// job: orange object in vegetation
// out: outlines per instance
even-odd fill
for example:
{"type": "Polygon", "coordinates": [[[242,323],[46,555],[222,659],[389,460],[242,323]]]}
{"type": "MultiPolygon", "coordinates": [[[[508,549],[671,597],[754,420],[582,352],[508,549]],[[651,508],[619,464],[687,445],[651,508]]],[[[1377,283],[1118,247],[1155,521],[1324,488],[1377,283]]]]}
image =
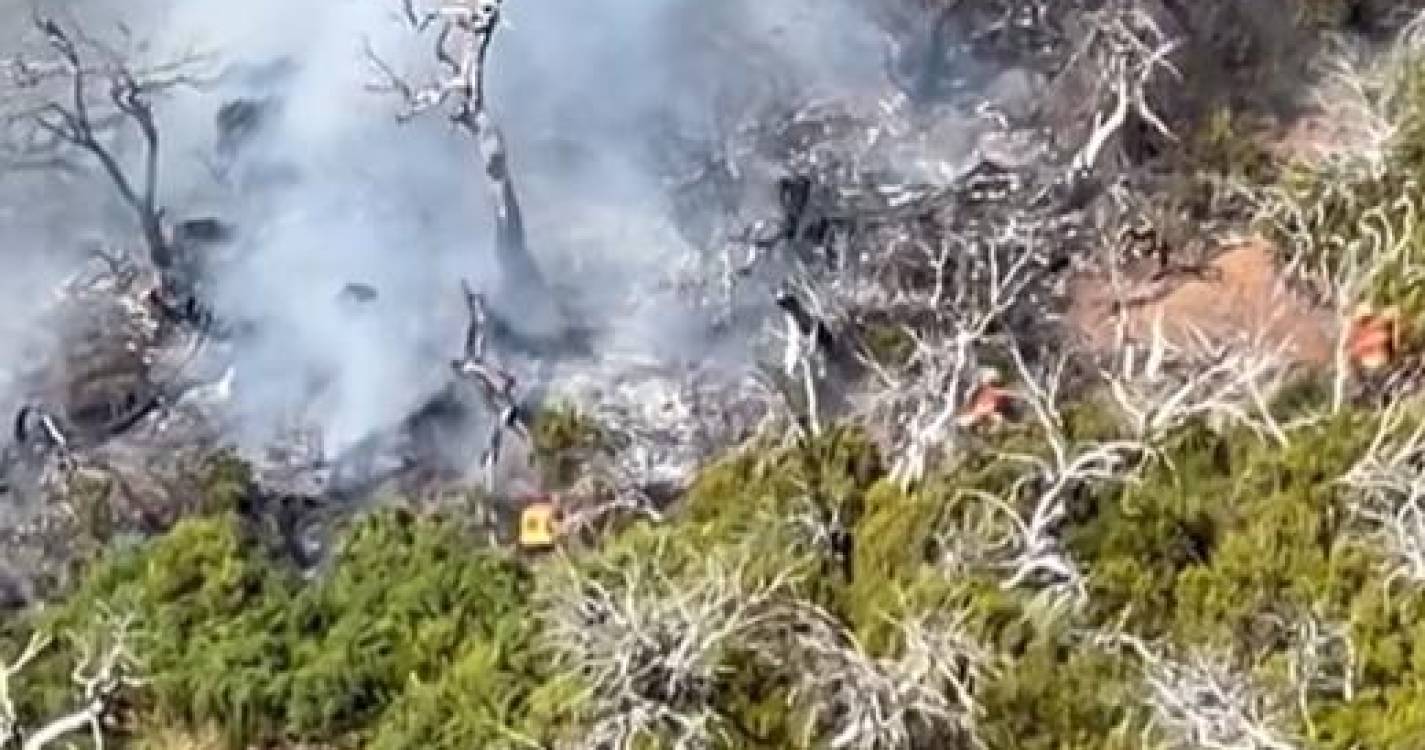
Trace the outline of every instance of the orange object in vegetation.
{"type": "Polygon", "coordinates": [[[957,416],[957,424],[963,428],[970,428],[988,422],[996,423],[1003,419],[1007,412],[1011,396],[1010,392],[1000,386],[1000,376],[996,371],[987,370],[981,377],[978,385],[971,395],[968,404],[957,416]]]}
{"type": "Polygon", "coordinates": [[[546,548],[554,545],[558,538],[557,507],[549,498],[542,498],[527,505],[520,514],[519,544],[522,548],[531,549],[546,548]]]}
{"type": "Polygon", "coordinates": [[[1399,340],[1398,312],[1394,307],[1378,313],[1364,305],[1356,310],[1348,330],[1346,345],[1347,354],[1353,366],[1366,371],[1375,371],[1387,365],[1395,359],[1399,340]]]}

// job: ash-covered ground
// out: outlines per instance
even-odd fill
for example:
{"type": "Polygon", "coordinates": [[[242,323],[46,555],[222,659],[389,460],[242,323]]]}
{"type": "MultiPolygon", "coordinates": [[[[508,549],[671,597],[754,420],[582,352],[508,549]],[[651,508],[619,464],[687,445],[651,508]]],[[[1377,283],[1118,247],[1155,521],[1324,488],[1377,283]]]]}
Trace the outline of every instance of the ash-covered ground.
{"type": "MultiPolygon", "coordinates": [[[[1223,106],[1290,124],[1311,111],[1317,43],[1274,21],[1296,4],[1153,0],[821,1],[598,0],[570,5],[470,0],[435,9],[411,2],[84,2],[0,6],[6,148],[0,163],[0,227],[3,237],[0,407],[15,417],[6,450],[0,562],[20,601],[61,580],[85,533],[97,543],[159,531],[189,512],[229,453],[254,467],[239,506],[282,527],[299,558],[321,556],[308,531],[398,492],[412,498],[478,492],[497,517],[531,490],[566,492],[574,516],[667,512],[700,465],[755,436],[795,438],[848,418],[867,424],[906,482],[955,451],[960,417],[989,367],[1013,352],[1031,369],[1070,355],[1089,363],[1105,353],[1067,311],[1097,319],[1195,280],[1231,242],[1252,207],[1229,191],[1184,184],[1189,135],[1223,106]],[[602,437],[576,482],[554,487],[534,448],[542,416],[573,411],[602,437]],[[1107,297],[1103,312],[1083,312],[1085,295],[1107,297]]],[[[1380,11],[1352,31],[1351,44],[1368,58],[1410,15],[1380,11]]]]}

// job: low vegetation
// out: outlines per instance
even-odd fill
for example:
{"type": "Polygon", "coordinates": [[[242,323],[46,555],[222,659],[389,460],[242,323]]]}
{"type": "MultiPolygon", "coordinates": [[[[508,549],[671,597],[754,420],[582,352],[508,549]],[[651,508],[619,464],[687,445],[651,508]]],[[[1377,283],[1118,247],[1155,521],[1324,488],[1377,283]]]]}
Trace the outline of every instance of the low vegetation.
{"type": "MultiPolygon", "coordinates": [[[[706,671],[677,696],[631,680],[624,688],[669,715],[641,717],[649,747],[679,736],[678,713],[701,716],[720,747],[818,747],[837,721],[836,694],[813,689],[799,660],[763,658],[757,646],[814,649],[783,632],[781,618],[803,618],[843,633],[826,648],[854,648],[869,672],[894,683],[912,622],[953,621],[957,633],[984,652],[962,719],[989,748],[1136,747],[1142,730],[1168,737],[1174,725],[1141,689],[1154,665],[1124,643],[1140,643],[1164,661],[1208,654],[1278,707],[1271,730],[1321,748],[1404,747],[1425,740],[1425,720],[1414,710],[1425,673],[1412,652],[1425,636],[1415,624],[1425,602],[1415,580],[1390,580],[1390,560],[1352,513],[1352,491],[1340,481],[1367,450],[1380,425],[1376,415],[1349,413],[1295,431],[1286,449],[1242,432],[1189,428],[1133,482],[1083,490],[1065,535],[1090,584],[1083,606],[1052,601],[1038,582],[1007,588],[1003,574],[966,547],[991,530],[965,527],[989,497],[1008,497],[1015,472],[1001,459],[978,460],[906,492],[888,482],[874,449],[855,429],[838,429],[805,444],[739,453],[704,471],[675,519],[633,527],[600,547],[525,559],[475,545],[452,521],[382,510],[354,524],[316,581],[306,582],[271,555],[231,512],[188,520],[160,539],[107,556],[64,602],[10,629],[10,653],[30,628],[80,633],[100,611],[131,613],[148,683],[127,706],[140,730],[151,747],[180,736],[237,747],[262,740],[370,747],[535,747],[609,728],[630,697],[604,694],[618,684],[592,652],[601,644],[573,636],[562,610],[579,607],[586,633],[613,637],[617,627],[599,618],[598,602],[649,618],[645,635],[670,648],[708,622],[679,621],[677,601],[708,618],[733,617],[741,637],[684,657],[671,650],[619,652],[673,678],[682,669],[706,671]]],[[[59,648],[30,670],[21,713],[44,715],[64,708],[68,654],[59,648]]],[[[923,725],[907,724],[919,747],[950,725],[928,708],[923,725]]]]}
{"type": "MultiPolygon", "coordinates": [[[[608,512],[543,551],[516,548],[509,534],[475,533],[476,513],[504,519],[519,505],[494,491],[451,488],[452,502],[422,503],[393,497],[336,517],[330,550],[301,561],[243,459],[225,451],[194,465],[160,534],[117,534],[108,483],[72,485],[78,559],[50,602],[0,623],[0,748],[71,714],[135,748],[610,748],[1122,750],[1196,748],[1408,748],[1425,744],[1425,421],[1405,350],[1390,352],[1391,390],[1342,361],[1306,369],[1243,345],[1202,342],[1203,353],[1168,352],[1164,337],[1089,353],[1060,346],[1041,309],[1040,242],[1010,207],[1003,235],[937,214],[906,221],[970,237],[910,272],[893,257],[881,271],[904,271],[905,288],[840,287],[809,276],[779,293],[789,341],[764,430],[706,463],[658,503],[609,467],[632,440],[573,407],[543,410],[530,421],[494,375],[484,375],[514,434],[527,430],[538,487],[612,496],[608,512]],[[868,297],[882,317],[826,312],[868,297]]],[[[1162,162],[1177,170],[1143,206],[1160,244],[1203,240],[1207,216],[1266,235],[1296,293],[1347,333],[1353,308],[1396,306],[1407,323],[1425,314],[1421,171],[1425,164],[1425,43],[1403,43],[1367,71],[1342,73],[1348,123],[1360,131],[1348,154],[1284,154],[1262,114],[1224,105],[1203,118],[1162,162]]],[[[1119,114],[1097,120],[1072,174],[1091,173],[1105,144],[1155,117],[1144,88],[1168,52],[1142,46],[1150,24],[1126,9],[1094,31],[1121,79],[1099,93],[1119,114]]],[[[1357,4],[1325,1],[1299,4],[1304,26],[1348,24],[1357,4]]],[[[473,335],[464,366],[484,366],[483,339],[473,335]]],[[[1163,258],[1155,279],[1195,270],[1163,258]]],[[[884,226],[869,221],[855,241],[873,245],[884,226]]],[[[789,241],[813,221],[788,218],[789,241]]],[[[484,126],[468,107],[470,133],[484,126]]]]}

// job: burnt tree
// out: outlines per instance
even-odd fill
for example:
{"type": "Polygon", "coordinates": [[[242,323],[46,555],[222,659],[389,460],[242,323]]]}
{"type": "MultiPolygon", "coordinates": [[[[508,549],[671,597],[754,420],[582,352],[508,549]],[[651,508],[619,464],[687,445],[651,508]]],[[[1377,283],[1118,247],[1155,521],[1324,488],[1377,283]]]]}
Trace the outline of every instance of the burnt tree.
{"type": "Polygon", "coordinates": [[[154,109],[156,98],[177,88],[202,86],[204,56],[194,53],[158,63],[140,63],[122,49],[88,35],[83,29],[39,14],[33,20],[38,42],[0,65],[0,91],[5,99],[0,112],[4,138],[0,153],[6,162],[69,164],[68,157],[76,152],[97,162],[140,228],[150,264],[161,278],[160,290],[171,305],[174,293],[186,285],[178,246],[159,201],[161,136],[154,109]],[[137,132],[140,143],[138,167],[128,167],[115,141],[127,131],[137,132]]]}
{"type": "Polygon", "coordinates": [[[439,72],[435,79],[423,85],[413,84],[368,48],[368,57],[380,77],[373,89],[398,93],[405,103],[396,118],[403,123],[431,110],[444,110],[452,123],[473,139],[483,164],[484,177],[494,207],[496,256],[501,270],[502,295],[519,302],[526,309],[525,322],[553,324],[555,320],[552,296],[546,278],[530,253],[521,209],[503,134],[486,109],[484,76],[489,48],[501,19],[501,0],[467,0],[445,4],[428,11],[417,9],[414,0],[402,0],[402,15],[412,32],[422,36],[435,29],[433,52],[439,72]]]}

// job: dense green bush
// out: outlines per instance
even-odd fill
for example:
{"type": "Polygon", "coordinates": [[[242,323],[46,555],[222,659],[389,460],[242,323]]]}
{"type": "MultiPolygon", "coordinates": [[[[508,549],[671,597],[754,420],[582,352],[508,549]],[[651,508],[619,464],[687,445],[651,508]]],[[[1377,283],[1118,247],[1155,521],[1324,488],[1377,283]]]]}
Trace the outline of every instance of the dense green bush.
{"type": "Polygon", "coordinates": [[[532,432],[534,459],[542,478],[547,485],[557,487],[568,486],[579,477],[581,468],[603,451],[608,449],[608,438],[596,422],[571,407],[562,406],[541,411],[534,421],[532,432]]]}
{"type": "MultiPolygon", "coordinates": [[[[447,692],[477,665],[486,685],[504,685],[486,709],[521,700],[520,679],[525,594],[531,581],[518,563],[500,553],[474,550],[452,524],[381,512],[355,526],[318,581],[308,585],[270,561],[233,516],[187,521],[145,548],[117,554],[96,568],[64,608],[43,617],[42,627],[82,630],[100,604],[139,617],[138,650],[152,679],[146,702],[160,721],[218,725],[235,746],[257,738],[334,739],[365,736],[389,720],[382,737],[498,736],[484,727],[504,722],[473,711],[460,711],[455,729],[435,711],[418,711],[435,691],[447,692]]],[[[431,709],[454,710],[454,705],[434,704],[431,709]]]]}
{"type": "MultiPolygon", "coordinates": [[[[321,741],[345,747],[537,747],[581,733],[589,687],[580,673],[556,669],[543,618],[571,570],[617,587],[620,572],[654,565],[673,591],[692,586],[714,558],[734,564],[752,588],[787,570],[797,573],[786,600],[815,605],[844,621],[872,657],[894,657],[902,646],[896,621],[919,614],[960,613],[968,630],[994,653],[993,677],[978,690],[980,734],[991,748],[1133,748],[1146,725],[1141,663],[1088,637],[1118,627],[1174,654],[1206,649],[1225,655],[1269,690],[1283,690],[1292,640],[1269,623],[1307,616],[1348,625],[1357,654],[1352,696],[1311,696],[1308,715],[1289,726],[1315,748],[1406,747],[1425,739],[1421,686],[1425,681],[1425,596],[1399,584],[1387,604],[1379,550],[1357,541],[1337,478],[1356,460],[1376,429],[1375,416],[1347,414],[1296,430],[1287,448],[1249,434],[1190,427],[1133,482],[1088,488],[1066,532],[1070,552],[1089,575],[1090,597],[1082,610],[1048,607],[1031,587],[1008,591],[994,569],[948,569],[937,560],[937,547],[974,517],[979,496],[962,490],[1005,493],[1020,470],[986,452],[908,492],[885,482],[882,464],[864,433],[843,428],[803,443],[757,446],[707,468],[668,522],[636,524],[598,546],[526,562],[475,545],[456,523],[385,510],[356,523],[317,579],[306,582],[269,556],[234,515],[187,521],[144,546],[112,552],[65,602],[34,624],[55,629],[85,627],[99,604],[138,615],[142,637],[137,644],[153,681],[136,705],[150,726],[217,727],[233,748],[257,739],[321,741]],[[854,542],[847,549],[816,543],[798,519],[835,520],[854,542]]],[[[733,650],[727,653],[716,708],[742,732],[732,747],[803,748],[806,717],[789,704],[797,664],[769,664],[733,650]]],[[[24,708],[35,714],[64,704],[67,656],[59,649],[35,671],[24,708]]],[[[1075,440],[1111,432],[1100,411],[1073,409],[1066,421],[1075,440]]],[[[1018,428],[995,438],[994,446],[1023,450],[1036,444],[1032,431],[1018,428]]]]}

